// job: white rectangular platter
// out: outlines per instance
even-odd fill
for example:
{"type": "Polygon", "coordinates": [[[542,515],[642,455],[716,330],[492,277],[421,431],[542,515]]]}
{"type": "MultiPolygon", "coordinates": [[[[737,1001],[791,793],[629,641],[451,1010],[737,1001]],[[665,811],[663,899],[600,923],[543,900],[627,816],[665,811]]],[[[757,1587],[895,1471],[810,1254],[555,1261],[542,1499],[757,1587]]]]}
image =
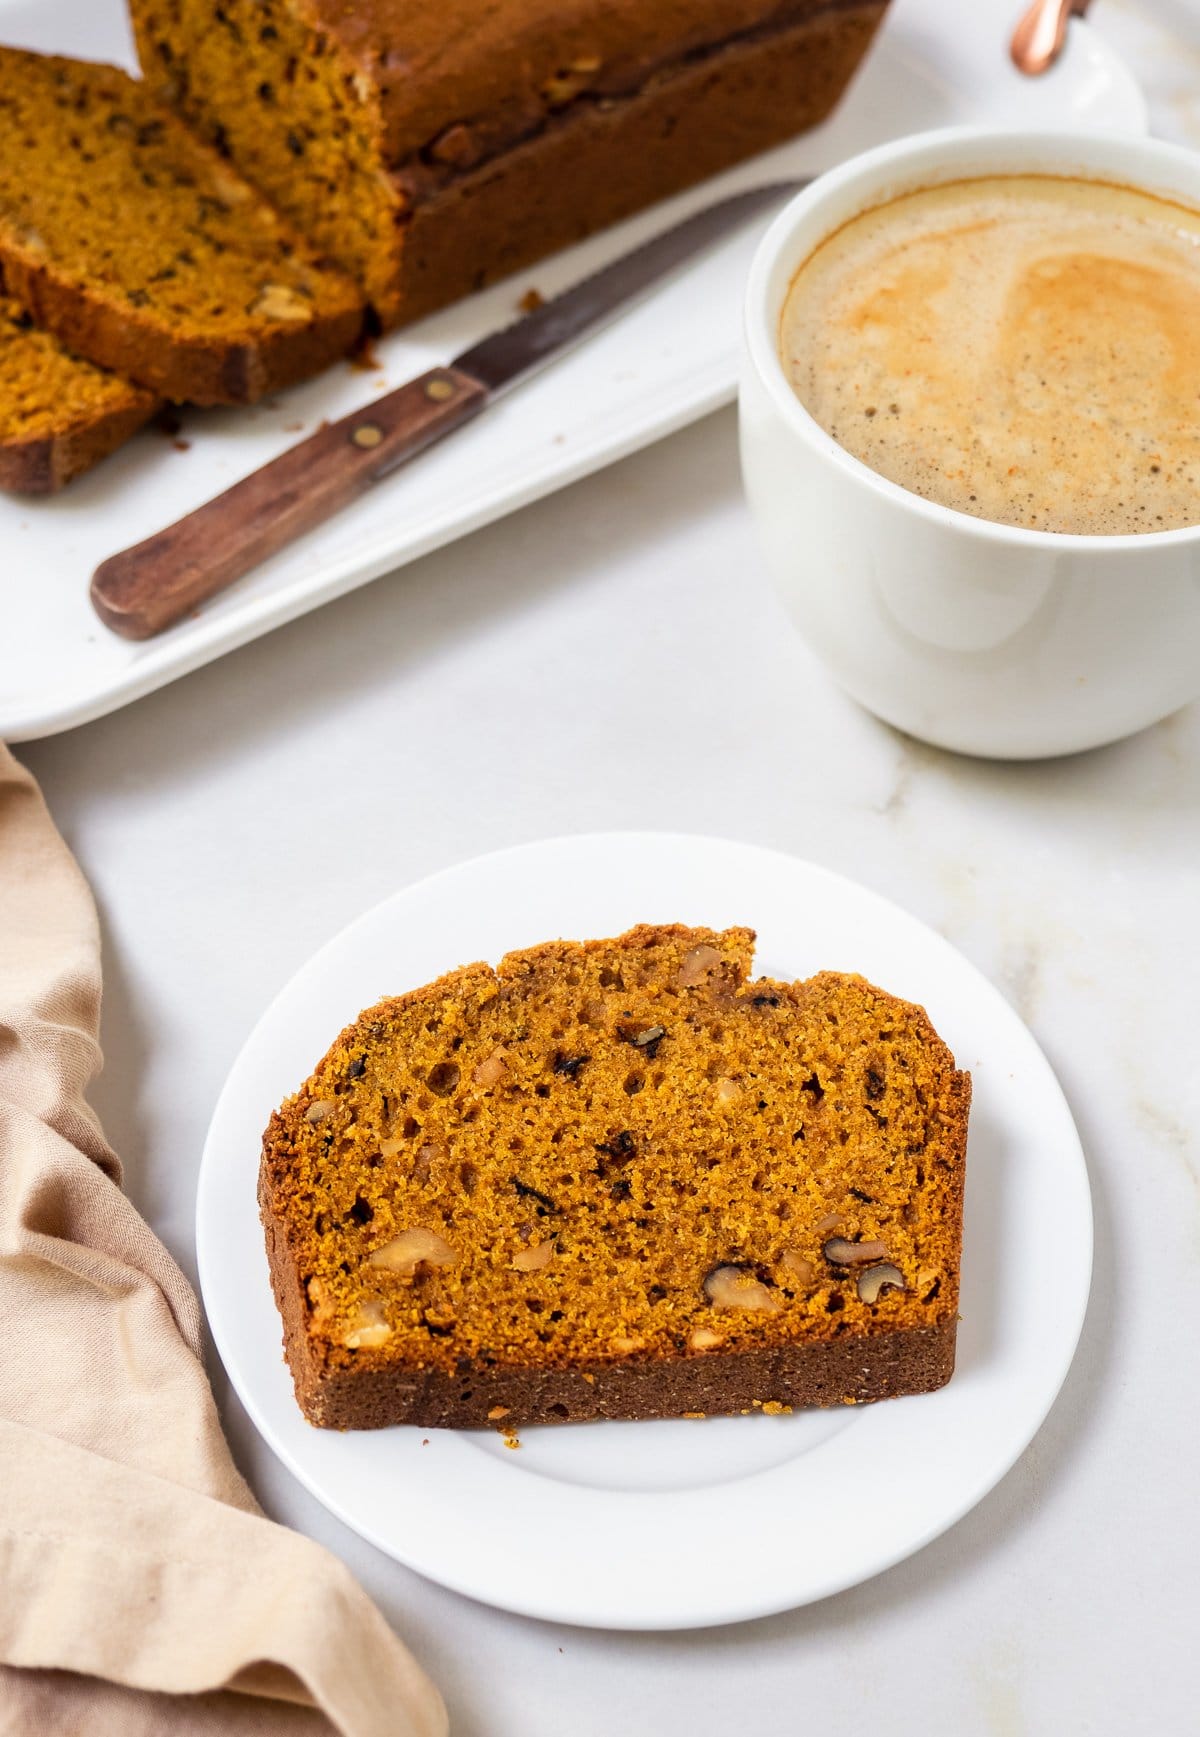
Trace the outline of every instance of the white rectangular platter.
{"type": "MultiPolygon", "coordinates": [[[[1064,60],[1043,80],[1023,80],[1007,61],[1007,41],[1018,8],[1015,0],[977,0],[967,9],[939,0],[896,0],[870,57],[835,116],[820,129],[380,343],[377,369],[356,371],[348,364],[247,412],[184,411],[176,440],[152,428],[58,498],[39,502],[0,498],[0,735],[12,741],[43,736],[92,720],[331,600],[653,441],[731,400],[737,381],[741,285],[765,218],[711,252],[644,302],[318,532],[279,555],[158,640],[135,646],[107,632],[90,609],[87,584],[98,561],[180,516],[266,461],[322,421],[348,413],[515,317],[524,291],[556,292],[690,212],[742,186],[809,175],[885,138],[928,127],[973,122],[1025,127],[1083,125],[1115,130],[1144,130],[1145,108],[1133,78],[1092,29],[1076,24],[1064,60]]],[[[134,64],[122,0],[0,0],[0,41],[134,64]]]]}

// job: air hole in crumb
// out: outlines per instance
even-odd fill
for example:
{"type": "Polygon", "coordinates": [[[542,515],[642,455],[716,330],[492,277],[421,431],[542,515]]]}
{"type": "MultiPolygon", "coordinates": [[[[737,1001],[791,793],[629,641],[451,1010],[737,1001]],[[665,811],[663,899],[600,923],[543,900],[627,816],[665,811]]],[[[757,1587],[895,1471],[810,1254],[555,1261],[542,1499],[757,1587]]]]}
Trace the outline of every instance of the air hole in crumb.
{"type": "Polygon", "coordinates": [[[833,1313],[840,1311],[844,1308],[844,1300],[838,1293],[832,1293],[828,1298],[825,1305],[827,1312],[833,1313]]]}
{"type": "Polygon", "coordinates": [[[469,1195],[474,1194],[478,1181],[478,1169],[474,1163],[467,1161],[460,1165],[459,1175],[461,1184],[465,1192],[469,1195]]]}
{"type": "Polygon", "coordinates": [[[526,1297],[526,1303],[528,1308],[531,1312],[540,1313],[544,1311],[544,1303],[540,1298],[534,1297],[526,1297]]]}
{"type": "Polygon", "coordinates": [[[635,1095],[643,1089],[645,1083],[643,1074],[631,1072],[624,1081],[624,1092],[629,1095],[635,1095]]]}
{"type": "Polygon", "coordinates": [[[550,1412],[559,1417],[565,1419],[569,1417],[569,1411],[567,1406],[561,1403],[554,1403],[549,1408],[550,1412]]]}
{"type": "Polygon", "coordinates": [[[550,1087],[543,1083],[535,1086],[534,1090],[536,1095],[540,1098],[547,1098],[550,1094],[550,1087]]]}
{"type": "Polygon", "coordinates": [[[414,1138],[421,1132],[421,1125],[414,1117],[408,1116],[403,1125],[402,1132],[403,1138],[410,1139],[414,1138]]]}
{"type": "Polygon", "coordinates": [[[624,988],[624,981],[620,972],[605,965],[599,972],[599,983],[604,987],[611,987],[624,988]]]}
{"type": "Polygon", "coordinates": [[[456,1090],[460,1076],[460,1069],[456,1062],[445,1061],[434,1065],[427,1074],[427,1084],[434,1093],[442,1097],[449,1097],[456,1090]]]}

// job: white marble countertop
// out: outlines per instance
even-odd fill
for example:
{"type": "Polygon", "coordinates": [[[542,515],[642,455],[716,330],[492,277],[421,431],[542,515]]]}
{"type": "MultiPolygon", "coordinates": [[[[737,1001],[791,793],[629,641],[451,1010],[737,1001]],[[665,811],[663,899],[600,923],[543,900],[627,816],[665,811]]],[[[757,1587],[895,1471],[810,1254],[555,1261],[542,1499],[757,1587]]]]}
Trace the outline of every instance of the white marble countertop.
{"type": "MultiPolygon", "coordinates": [[[[342,601],[98,724],[21,750],[95,888],[105,929],[105,1072],[93,1092],[136,1201],[194,1279],[194,1181],[210,1110],[234,1055],[268,999],[322,939],[396,887],[467,855],[555,832],[624,827],[726,833],[809,856],[884,892],[945,933],[1011,997],[1052,1059],[1081,1126],[1098,1217],[1095,1285],[1079,1355],[1049,1422],[1003,1484],[947,1536],[875,1581],[816,1606],[746,1626],[660,1637],[567,1630],[490,1611],[426,1583],[348,1533],[277,1464],[213,1369],[237,1457],[270,1513],[326,1542],[354,1568],[445,1691],[457,1737],[598,1737],[853,1728],[898,1737],[1194,1732],[1200,1406],[1194,1323],[1200,1316],[1200,1095],[1193,988],[1200,957],[1200,706],[1125,744],[1071,761],[1013,767],[957,759],[899,738],[839,695],[796,639],[767,585],[740,494],[733,412],[725,412],[593,479],[342,601]]],[[[1148,83],[1158,131],[1200,140],[1200,6],[1097,0],[1095,22],[1121,42],[1148,83]]]]}

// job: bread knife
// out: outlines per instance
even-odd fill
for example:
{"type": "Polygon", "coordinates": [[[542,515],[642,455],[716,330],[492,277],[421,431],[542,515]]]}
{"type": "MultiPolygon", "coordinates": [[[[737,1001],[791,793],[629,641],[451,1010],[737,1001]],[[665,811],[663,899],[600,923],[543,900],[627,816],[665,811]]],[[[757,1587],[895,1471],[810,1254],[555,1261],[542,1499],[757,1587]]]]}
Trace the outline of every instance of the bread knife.
{"type": "Polygon", "coordinates": [[[267,558],[337,513],[425,449],[474,418],[509,389],[625,310],[664,278],[744,222],[807,184],[799,181],[762,186],[738,193],[697,213],[469,348],[447,365],[435,367],[373,403],[317,431],[197,509],[138,544],[104,560],[92,576],[91,600],[103,623],[126,639],[145,640],[168,628],[267,558]]]}

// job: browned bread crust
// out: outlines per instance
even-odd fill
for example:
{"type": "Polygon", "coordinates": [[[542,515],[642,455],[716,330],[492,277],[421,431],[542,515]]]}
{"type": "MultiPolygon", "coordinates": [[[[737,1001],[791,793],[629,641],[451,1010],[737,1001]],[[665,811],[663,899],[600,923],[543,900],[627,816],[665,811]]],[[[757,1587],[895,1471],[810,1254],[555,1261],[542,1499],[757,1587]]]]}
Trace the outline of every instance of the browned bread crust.
{"type": "Polygon", "coordinates": [[[0,293],[0,491],[36,495],[54,492],[107,456],[142,426],[159,404],[154,395],[69,354],[52,336],[39,330],[17,302],[0,293]]]}
{"type": "Polygon", "coordinates": [[[400,253],[395,306],[409,320],[527,267],[542,258],[732,165],[781,143],[825,119],[860,60],[882,14],[882,5],[863,5],[850,10],[835,7],[776,32],[732,42],[614,104],[584,103],[480,166],[454,174],[412,178],[411,211],[400,253]],[[534,214],[528,223],[516,219],[522,211],[534,214]]]}
{"type": "Polygon", "coordinates": [[[319,370],[351,347],[362,329],[362,295],[344,274],[328,266],[224,160],[119,69],[0,48],[0,266],[8,292],[67,348],[167,399],[208,404],[246,403],[319,370]]]}
{"type": "Polygon", "coordinates": [[[506,957],[497,970],[475,965],[364,1012],[339,1038],[302,1089],[273,1115],[264,1137],[259,1192],[271,1278],[298,1400],[309,1421],[327,1427],[468,1427],[858,1403],[940,1387],[953,1373],[969,1084],[921,1011],[854,977],[825,973],[804,983],[748,982],[752,932],[640,927],[613,942],[551,943],[506,957]]]}
{"type": "Polygon", "coordinates": [[[886,0],[502,0],[483,8],[464,0],[431,7],[426,0],[220,0],[132,0],[135,30],[146,79],[355,277],[388,327],[427,312],[825,119],[851,78],[885,10],[886,0]]]}

